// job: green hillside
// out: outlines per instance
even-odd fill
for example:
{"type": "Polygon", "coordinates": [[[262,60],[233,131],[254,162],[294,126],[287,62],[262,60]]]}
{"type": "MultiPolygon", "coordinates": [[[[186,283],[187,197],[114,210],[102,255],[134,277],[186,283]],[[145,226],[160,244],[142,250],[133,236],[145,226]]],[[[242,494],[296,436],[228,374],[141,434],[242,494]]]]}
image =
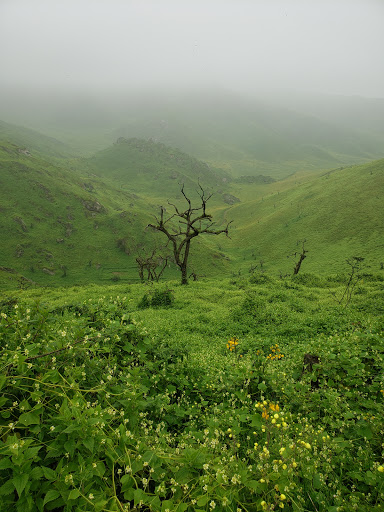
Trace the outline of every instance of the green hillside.
{"type": "Polygon", "coordinates": [[[105,178],[111,179],[120,187],[163,199],[180,191],[180,183],[185,183],[187,187],[196,183],[199,179],[206,186],[215,188],[215,190],[223,188],[230,180],[229,174],[223,171],[212,168],[208,165],[175,148],[168,147],[163,144],[136,138],[130,139],[121,138],[114,145],[97,153],[92,157],[74,162],[74,165],[105,178]]]}
{"type": "Polygon", "coordinates": [[[60,168],[41,159],[21,154],[17,146],[8,145],[0,151],[1,210],[3,214],[0,223],[3,242],[0,251],[0,265],[16,270],[34,281],[57,284],[62,276],[71,282],[80,282],[104,279],[103,270],[104,266],[132,265],[130,258],[117,245],[118,239],[125,238],[124,246],[129,253],[129,245],[133,246],[147,220],[149,207],[139,198],[126,191],[121,191],[110,186],[95,177],[81,177],[66,169],[60,168]]]}
{"type": "MultiPolygon", "coordinates": [[[[380,160],[361,166],[355,166],[319,173],[313,178],[294,176],[290,179],[264,186],[264,196],[234,205],[225,215],[234,219],[232,258],[235,259],[240,251],[248,265],[252,253],[257,265],[261,259],[265,261],[264,268],[277,267],[284,272],[291,272],[293,268],[293,260],[288,256],[300,250],[301,244],[297,241],[306,239],[306,248],[309,252],[303,266],[306,270],[320,272],[340,270],[347,257],[354,255],[364,256],[374,269],[379,269],[384,259],[384,204],[382,198],[384,187],[384,160],[380,160]]],[[[235,194],[241,197],[241,190],[235,190],[235,194]]]]}
{"type": "Polygon", "coordinates": [[[316,116],[297,110],[291,110],[270,102],[242,99],[227,94],[201,95],[192,94],[172,101],[156,103],[153,99],[127,108],[127,118],[122,121],[121,127],[112,132],[114,136],[151,138],[187,152],[216,166],[229,170],[236,175],[253,174],[264,174],[281,178],[293,172],[303,170],[315,170],[366,161],[384,156],[384,145],[382,139],[377,139],[370,134],[360,131],[358,125],[341,126],[333,120],[324,120],[316,116]]]}
{"type": "MultiPolygon", "coordinates": [[[[23,277],[39,284],[69,284],[93,282],[109,282],[113,279],[138,280],[135,256],[165,245],[166,240],[163,234],[146,229],[163,205],[171,215],[173,211],[167,200],[181,208],[187,205],[179,190],[182,183],[195,208],[199,206],[198,181],[212,197],[207,206],[217,226],[223,227],[232,220],[229,239],[224,236],[202,236],[193,241],[189,268],[200,277],[230,276],[266,269],[276,274],[291,274],[304,240],[307,252],[302,272],[339,272],[345,270],[345,259],[351,256],[362,256],[375,272],[380,269],[384,260],[383,224],[384,212],[381,195],[384,188],[384,160],[329,171],[299,172],[279,181],[264,175],[237,179],[178,150],[150,140],[124,139],[88,158],[61,160],[61,166],[46,152],[44,158],[26,149],[27,145],[7,142],[8,137],[0,143],[0,195],[2,215],[0,225],[3,242],[0,249],[0,280],[4,286],[13,285],[23,277]]],[[[172,263],[163,276],[167,279],[178,276],[176,269],[172,263]]],[[[33,133],[37,146],[47,141],[38,134],[33,133]]]]}
{"type": "MultiPolygon", "coordinates": [[[[215,185],[226,180],[225,173],[211,171],[206,165],[175,150],[143,141],[134,141],[134,145],[123,142],[96,156],[91,163],[76,161],[78,168],[61,167],[23,151],[22,147],[5,142],[0,142],[0,198],[2,215],[0,226],[3,242],[0,249],[0,278],[4,285],[20,282],[21,276],[38,283],[55,285],[99,281],[104,282],[116,278],[136,280],[138,276],[135,259],[142,247],[162,246],[165,242],[145,227],[159,211],[160,204],[166,205],[168,199],[180,199],[180,182],[186,182],[187,189],[194,201],[199,176],[203,185],[215,185]],[[142,172],[145,164],[146,171],[142,179],[137,179],[137,164],[142,172]],[[126,163],[120,177],[120,162],[126,163]]],[[[221,195],[216,194],[214,204],[225,205],[221,195]]],[[[169,276],[175,276],[177,271],[172,267],[166,271],[169,276]]],[[[214,266],[207,261],[205,252],[205,269],[214,266]]]]}
{"type": "MultiPolygon", "coordinates": [[[[72,152],[68,146],[55,138],[46,136],[33,130],[0,121],[0,141],[2,141],[19,146],[19,152],[26,154],[33,154],[38,155],[41,157],[48,157],[58,159],[66,158],[70,156],[72,152]]],[[[7,145],[2,143],[2,150],[7,152],[7,145]]]]}

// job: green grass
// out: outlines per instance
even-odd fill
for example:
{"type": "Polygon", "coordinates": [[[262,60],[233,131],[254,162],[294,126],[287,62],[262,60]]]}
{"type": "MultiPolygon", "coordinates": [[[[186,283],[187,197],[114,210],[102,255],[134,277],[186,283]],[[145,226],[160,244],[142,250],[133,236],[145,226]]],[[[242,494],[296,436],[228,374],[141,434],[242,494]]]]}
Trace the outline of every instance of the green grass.
{"type": "Polygon", "coordinates": [[[172,281],[167,284],[94,286],[62,289],[34,289],[4,293],[0,301],[1,367],[0,438],[0,494],[2,506],[25,512],[45,510],[154,511],[270,511],[282,508],[288,511],[380,511],[384,490],[384,463],[382,449],[384,326],[383,280],[370,274],[358,284],[348,305],[336,302],[345,288],[346,277],[303,274],[295,279],[276,279],[267,273],[249,278],[195,282],[186,287],[172,281]]]}
{"type": "MultiPolygon", "coordinates": [[[[200,237],[193,241],[189,269],[202,277],[213,277],[246,274],[256,268],[272,272],[276,275],[292,273],[297,256],[293,256],[305,238],[308,253],[303,265],[304,272],[342,272],[348,257],[361,256],[374,271],[379,271],[383,263],[382,224],[383,210],[380,193],[384,186],[384,161],[380,160],[363,165],[313,172],[300,172],[279,181],[257,180],[253,183],[233,179],[221,170],[215,169],[177,150],[156,142],[131,139],[114,145],[89,158],[62,160],[60,165],[47,153],[44,158],[33,152],[29,155],[19,152],[24,146],[4,141],[0,144],[1,190],[2,218],[0,222],[3,243],[0,248],[0,264],[41,285],[69,285],[93,282],[104,283],[113,278],[133,283],[138,277],[135,259],[144,246],[150,252],[154,245],[163,246],[167,240],[159,233],[153,233],[145,229],[163,205],[172,210],[169,201],[182,209],[186,203],[180,193],[181,183],[185,183],[185,189],[193,204],[198,206],[197,179],[213,197],[207,205],[218,228],[232,220],[230,237],[200,237]]],[[[164,275],[165,280],[177,276],[177,269],[172,264],[164,275]]]]}

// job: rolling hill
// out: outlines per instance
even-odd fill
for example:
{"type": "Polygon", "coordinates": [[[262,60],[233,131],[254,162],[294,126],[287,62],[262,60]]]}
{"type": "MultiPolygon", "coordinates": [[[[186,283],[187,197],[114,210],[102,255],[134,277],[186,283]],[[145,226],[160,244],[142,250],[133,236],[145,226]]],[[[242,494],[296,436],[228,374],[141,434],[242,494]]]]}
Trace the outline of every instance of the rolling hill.
{"type": "MultiPolygon", "coordinates": [[[[4,142],[18,146],[21,153],[23,151],[29,154],[33,153],[42,157],[48,157],[52,159],[60,159],[67,158],[73,154],[70,148],[64,143],[52,137],[49,137],[30,129],[4,122],[0,120],[0,140],[4,142]]],[[[7,145],[3,143],[2,147],[3,151],[7,151],[7,145]]]]}
{"type": "MultiPolygon", "coordinates": [[[[20,145],[0,140],[0,198],[1,210],[0,231],[3,242],[0,249],[0,273],[4,282],[20,280],[21,275],[39,284],[60,285],[91,282],[107,282],[113,279],[136,280],[138,276],[135,258],[142,247],[150,248],[165,244],[161,234],[148,231],[146,227],[158,213],[160,205],[167,205],[167,200],[182,207],[186,204],[180,193],[180,184],[184,183],[194,205],[198,205],[197,179],[213,196],[208,207],[219,227],[233,219],[229,239],[224,237],[199,237],[192,246],[191,267],[201,276],[235,275],[259,269],[283,274],[292,273],[295,257],[291,256],[300,250],[303,239],[308,253],[303,265],[303,272],[342,272],[345,267],[345,259],[351,256],[362,256],[374,271],[380,271],[384,258],[383,218],[384,160],[324,171],[296,173],[282,180],[276,181],[266,176],[237,179],[178,150],[156,142],[137,139],[122,140],[88,158],[62,160],[62,166],[47,155],[43,158],[27,149],[27,142],[20,145]]],[[[177,276],[177,270],[172,265],[166,272],[165,277],[177,276]]]]}
{"type": "MultiPolygon", "coordinates": [[[[2,216],[0,222],[0,230],[3,241],[0,250],[0,269],[5,280],[19,280],[21,275],[33,281],[48,284],[66,284],[93,281],[100,281],[129,276],[130,280],[138,278],[135,259],[142,246],[162,245],[163,241],[145,228],[158,212],[160,204],[166,204],[167,199],[180,199],[180,182],[185,183],[192,196],[197,186],[197,179],[201,176],[201,184],[217,189],[218,182],[225,188],[226,174],[219,171],[210,170],[208,166],[178,151],[151,142],[135,140],[123,141],[87,160],[70,160],[59,166],[56,162],[34,156],[26,147],[0,140],[0,200],[2,216]]],[[[218,193],[215,198],[215,203],[225,205],[218,193]]],[[[173,275],[175,268],[168,271],[173,275]]]]}
{"type": "MultiPolygon", "coordinates": [[[[318,173],[311,178],[297,176],[265,186],[263,196],[234,205],[225,214],[234,219],[232,258],[239,252],[247,254],[246,261],[253,255],[256,264],[260,267],[260,260],[264,260],[264,268],[280,268],[283,273],[292,271],[294,264],[290,255],[301,250],[301,241],[306,240],[306,248],[309,252],[303,266],[309,271],[321,272],[330,271],[342,271],[345,267],[345,259],[352,256],[363,256],[374,270],[379,270],[384,260],[384,159],[360,166],[354,166],[318,173]]],[[[233,192],[241,197],[240,191],[233,192]]]]}
{"type": "Polygon", "coordinates": [[[149,192],[151,197],[157,196],[160,200],[171,196],[180,191],[180,183],[190,187],[200,179],[204,185],[219,190],[226,187],[231,178],[227,172],[214,168],[179,150],[154,141],[134,138],[130,139],[119,138],[113,146],[98,152],[93,156],[75,161],[73,165],[106,179],[112,180],[122,188],[145,194],[149,192]]]}

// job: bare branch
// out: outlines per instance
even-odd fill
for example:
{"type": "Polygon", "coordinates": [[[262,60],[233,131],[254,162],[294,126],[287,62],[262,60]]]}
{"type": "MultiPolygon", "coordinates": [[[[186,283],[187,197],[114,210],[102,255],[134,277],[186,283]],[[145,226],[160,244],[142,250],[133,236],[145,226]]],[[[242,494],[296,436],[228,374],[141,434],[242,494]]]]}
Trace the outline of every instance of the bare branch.
{"type": "Polygon", "coordinates": [[[224,233],[228,236],[229,225],[232,221],[228,223],[224,229],[213,229],[214,223],[212,220],[212,215],[206,212],[206,205],[212,194],[206,195],[203,187],[198,183],[200,190],[199,195],[202,205],[193,209],[191,200],[187,195],[184,189],[184,183],[181,187],[181,191],[182,195],[188,204],[188,208],[184,210],[180,210],[176,205],[168,201],[168,204],[174,208],[175,212],[167,218],[164,218],[165,208],[161,206],[160,215],[160,219],[156,218],[156,224],[149,224],[148,226],[165,234],[168,239],[168,243],[171,242],[176,265],[180,268],[182,275],[182,284],[187,284],[187,270],[190,247],[191,240],[201,234],[207,234],[218,235],[224,233]],[[167,223],[176,218],[179,219],[177,225],[171,223],[166,227],[167,223]]]}

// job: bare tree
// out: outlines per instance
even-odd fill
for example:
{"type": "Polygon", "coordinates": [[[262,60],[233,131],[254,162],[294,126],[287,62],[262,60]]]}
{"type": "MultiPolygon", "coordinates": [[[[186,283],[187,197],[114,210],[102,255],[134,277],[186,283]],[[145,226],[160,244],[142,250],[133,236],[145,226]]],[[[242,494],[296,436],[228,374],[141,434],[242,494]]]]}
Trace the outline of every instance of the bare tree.
{"type": "Polygon", "coordinates": [[[190,246],[192,239],[202,234],[209,234],[218,235],[224,232],[228,237],[229,222],[224,229],[217,230],[213,229],[214,224],[212,220],[212,215],[206,212],[207,202],[212,197],[212,193],[207,197],[204,190],[199,183],[199,195],[201,202],[201,206],[194,208],[189,197],[185,193],[183,184],[181,192],[188,205],[186,209],[182,210],[168,201],[168,204],[173,207],[174,213],[166,217],[166,209],[162,206],[160,210],[160,218],[156,218],[156,224],[149,224],[148,226],[165,234],[171,244],[175,263],[179,268],[181,272],[181,284],[188,284],[188,260],[190,252],[190,246]]]}
{"type": "Polygon", "coordinates": [[[158,282],[160,278],[168,264],[168,257],[161,255],[157,253],[157,248],[154,248],[149,255],[139,255],[135,258],[138,265],[138,270],[141,281],[144,282],[144,273],[147,272],[147,281],[154,281],[158,282]]]}
{"type": "Polygon", "coordinates": [[[354,256],[346,259],[346,263],[349,265],[350,269],[348,275],[348,279],[343,293],[340,298],[336,299],[340,306],[344,301],[344,306],[347,307],[350,301],[357,283],[361,280],[362,276],[361,272],[364,267],[364,258],[359,256],[354,256]]]}
{"type": "MultiPolygon", "coordinates": [[[[294,270],[294,275],[296,275],[299,273],[302,263],[306,257],[306,253],[308,252],[304,247],[306,240],[305,238],[302,242],[302,249],[301,253],[295,252],[294,254],[295,258],[299,253],[299,258],[295,265],[294,270]]],[[[298,243],[300,242],[299,240],[298,243]]]]}

